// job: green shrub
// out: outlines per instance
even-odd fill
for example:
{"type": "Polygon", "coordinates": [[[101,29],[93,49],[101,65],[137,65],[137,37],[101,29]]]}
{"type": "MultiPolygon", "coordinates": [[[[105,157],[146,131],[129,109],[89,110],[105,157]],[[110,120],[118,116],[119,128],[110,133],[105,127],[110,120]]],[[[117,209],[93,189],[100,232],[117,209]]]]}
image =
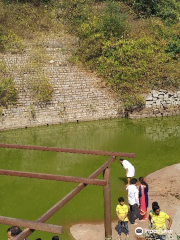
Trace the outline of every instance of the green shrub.
{"type": "Polygon", "coordinates": [[[170,56],[174,58],[175,57],[180,53],[180,39],[177,41],[171,41],[167,44],[166,51],[170,56]]]}
{"type": "Polygon", "coordinates": [[[28,64],[33,65],[33,64],[36,65],[36,64],[43,65],[45,62],[46,64],[49,59],[50,61],[50,56],[48,56],[48,55],[45,48],[36,48],[34,47],[30,52],[30,56],[28,60],[28,64]]]}
{"type": "Polygon", "coordinates": [[[4,78],[2,77],[6,74],[7,70],[7,67],[5,61],[1,60],[0,63],[0,78],[4,78]]]}
{"type": "Polygon", "coordinates": [[[61,8],[61,14],[64,19],[64,22],[69,25],[71,32],[76,32],[76,27],[77,27],[88,19],[88,17],[92,10],[92,0],[65,0],[67,1],[62,1],[60,6],[61,8]]]}
{"type": "Polygon", "coordinates": [[[12,78],[1,78],[0,81],[0,106],[7,107],[9,105],[16,104],[17,102],[17,91],[15,87],[14,82],[12,78]]]}
{"type": "Polygon", "coordinates": [[[101,6],[92,13],[89,13],[89,17],[77,27],[76,33],[80,38],[80,47],[78,48],[77,55],[80,56],[80,60],[85,63],[90,61],[94,62],[102,53],[102,48],[106,40],[113,38],[124,38],[129,29],[129,25],[126,20],[126,16],[121,13],[119,3],[107,1],[101,6]]]}
{"type": "Polygon", "coordinates": [[[39,77],[34,78],[28,81],[28,87],[29,87],[31,91],[33,96],[37,102],[46,102],[50,101],[52,96],[53,90],[53,88],[48,79],[43,76],[39,76],[39,77]]]}
{"type": "Polygon", "coordinates": [[[125,14],[122,14],[120,8],[119,4],[115,2],[110,1],[106,1],[105,7],[104,8],[102,12],[102,16],[100,13],[99,24],[100,24],[100,28],[99,30],[103,32],[106,38],[113,37],[111,36],[118,37],[123,37],[123,34],[129,30],[129,26],[126,20],[126,18],[125,14]]]}
{"type": "Polygon", "coordinates": [[[10,51],[12,53],[22,53],[24,49],[23,42],[22,44],[22,39],[16,35],[13,31],[6,31],[6,33],[0,35],[0,52],[6,52],[10,51]]]}
{"type": "Polygon", "coordinates": [[[159,0],[124,0],[124,2],[127,2],[136,12],[139,16],[147,17],[151,17],[149,16],[156,14],[158,10],[158,3],[161,1],[159,0]]]}
{"type": "Polygon", "coordinates": [[[156,16],[161,18],[167,25],[171,25],[176,23],[179,21],[180,17],[180,4],[178,1],[174,0],[124,0],[124,2],[128,3],[135,11],[138,15],[140,17],[147,17],[156,16]]]}
{"type": "Polygon", "coordinates": [[[93,4],[95,4],[93,0],[69,0],[62,2],[61,8],[62,10],[62,14],[65,20],[65,23],[68,24],[72,32],[76,33],[79,36],[84,38],[96,33],[103,33],[106,38],[113,36],[117,37],[122,35],[128,28],[128,24],[127,24],[125,15],[121,13],[119,3],[111,1],[105,1],[104,5],[98,8],[94,8],[93,4]]]}
{"type": "Polygon", "coordinates": [[[140,108],[144,106],[145,104],[145,100],[142,95],[141,95],[137,93],[132,93],[131,91],[131,94],[128,90],[128,92],[122,95],[123,105],[125,109],[126,110],[130,111],[131,110],[134,108],[140,108]]]}
{"type": "Polygon", "coordinates": [[[169,39],[176,37],[174,38],[178,37],[174,34],[173,29],[174,28],[164,25],[164,24],[162,20],[157,18],[152,18],[152,20],[151,18],[149,22],[150,24],[150,33],[154,35],[153,36],[157,39],[159,39],[159,41],[162,41],[164,39],[166,40],[169,39]]]}
{"type": "Polygon", "coordinates": [[[167,25],[171,25],[177,23],[179,21],[180,13],[180,8],[175,1],[171,0],[172,1],[166,0],[168,1],[162,1],[161,5],[160,3],[158,9],[158,10],[156,15],[162,19],[167,25]]]}

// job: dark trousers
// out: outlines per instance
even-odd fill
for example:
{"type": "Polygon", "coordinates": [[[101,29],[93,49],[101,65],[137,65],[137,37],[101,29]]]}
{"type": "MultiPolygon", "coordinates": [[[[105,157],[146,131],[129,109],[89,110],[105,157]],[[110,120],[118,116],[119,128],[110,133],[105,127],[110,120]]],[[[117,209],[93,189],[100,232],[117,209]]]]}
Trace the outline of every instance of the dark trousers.
{"type": "Polygon", "coordinates": [[[137,204],[133,204],[135,205],[130,205],[130,221],[133,225],[135,222],[137,208],[137,204]]]}
{"type": "Polygon", "coordinates": [[[129,234],[128,225],[128,221],[122,222],[123,221],[118,221],[118,234],[121,235],[123,223],[125,228],[125,233],[126,235],[129,234]]]}

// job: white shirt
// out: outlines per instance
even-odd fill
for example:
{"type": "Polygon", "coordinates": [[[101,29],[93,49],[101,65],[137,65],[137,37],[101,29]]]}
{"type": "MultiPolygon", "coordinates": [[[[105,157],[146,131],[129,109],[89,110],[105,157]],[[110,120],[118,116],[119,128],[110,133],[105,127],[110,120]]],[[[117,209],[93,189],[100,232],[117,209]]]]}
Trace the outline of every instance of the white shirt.
{"type": "Polygon", "coordinates": [[[128,203],[131,205],[137,204],[139,207],[139,197],[138,199],[139,193],[137,187],[133,184],[129,185],[126,189],[128,192],[128,203]]]}
{"type": "Polygon", "coordinates": [[[127,160],[123,160],[122,164],[124,168],[124,169],[128,169],[129,172],[130,170],[130,172],[135,170],[133,165],[127,160]]]}

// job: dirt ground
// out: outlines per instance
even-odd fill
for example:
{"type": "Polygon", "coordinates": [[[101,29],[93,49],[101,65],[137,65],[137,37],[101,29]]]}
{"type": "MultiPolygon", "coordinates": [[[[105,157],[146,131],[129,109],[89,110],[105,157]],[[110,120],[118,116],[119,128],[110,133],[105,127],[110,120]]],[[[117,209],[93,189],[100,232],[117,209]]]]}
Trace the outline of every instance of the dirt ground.
{"type": "MultiPolygon", "coordinates": [[[[180,205],[180,163],[170,166],[169,166],[148,175],[145,179],[149,185],[149,205],[148,212],[151,210],[152,202],[157,201],[162,211],[166,212],[173,219],[180,205]]],[[[70,229],[71,233],[76,240],[104,240],[105,238],[104,227],[103,223],[99,224],[85,224],[81,223],[83,224],[79,224],[73,225],[70,229]]],[[[140,227],[144,229],[148,229],[148,221],[142,221],[136,220],[137,225],[133,225],[129,223],[129,240],[133,240],[137,239],[137,235],[135,233],[135,228],[140,227]]],[[[117,221],[112,222],[112,239],[118,239],[117,225],[117,221]]],[[[126,235],[122,233],[122,239],[126,239],[126,235]]],[[[171,229],[175,231],[173,224],[171,229]]],[[[180,215],[179,217],[179,224],[180,222],[180,215]]]]}

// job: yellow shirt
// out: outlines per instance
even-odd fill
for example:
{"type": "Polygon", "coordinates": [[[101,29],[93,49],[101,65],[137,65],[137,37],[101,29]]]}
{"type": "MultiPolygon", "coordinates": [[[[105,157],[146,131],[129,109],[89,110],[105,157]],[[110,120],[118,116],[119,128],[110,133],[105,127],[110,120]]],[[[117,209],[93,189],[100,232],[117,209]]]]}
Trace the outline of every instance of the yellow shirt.
{"type": "Polygon", "coordinates": [[[168,215],[164,212],[160,211],[159,215],[155,215],[155,213],[154,212],[150,212],[149,214],[152,220],[152,226],[153,224],[152,230],[160,230],[156,232],[159,233],[157,234],[161,234],[159,235],[166,233],[163,231],[161,231],[166,229],[166,220],[169,219],[169,215],[168,215]]]}
{"type": "MultiPolygon", "coordinates": [[[[123,206],[119,204],[118,204],[116,208],[116,212],[117,212],[119,217],[122,218],[124,217],[127,212],[128,214],[128,208],[126,204],[123,205],[123,206]]],[[[128,221],[128,217],[127,216],[124,220],[124,221],[128,221]]]]}

